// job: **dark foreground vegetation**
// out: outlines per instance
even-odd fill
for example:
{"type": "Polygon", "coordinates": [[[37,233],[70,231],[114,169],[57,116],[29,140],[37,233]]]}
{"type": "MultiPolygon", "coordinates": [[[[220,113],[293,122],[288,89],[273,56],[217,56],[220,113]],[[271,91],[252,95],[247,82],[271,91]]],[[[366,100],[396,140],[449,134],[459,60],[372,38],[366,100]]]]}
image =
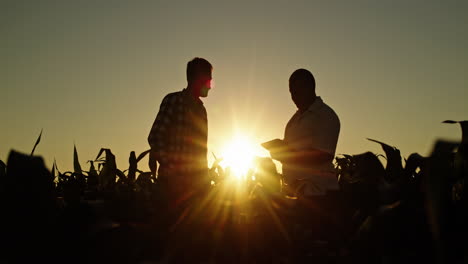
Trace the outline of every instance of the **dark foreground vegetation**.
{"type": "Polygon", "coordinates": [[[101,149],[86,171],[82,170],[75,150],[74,172],[60,172],[54,162],[52,170],[45,168],[42,158],[11,151],[6,164],[0,161],[0,237],[2,244],[0,251],[0,261],[9,263],[38,261],[75,263],[328,263],[468,263],[468,206],[466,181],[468,176],[468,122],[461,123],[463,134],[461,142],[436,142],[430,157],[412,154],[403,162],[398,149],[374,140],[382,146],[385,156],[369,152],[357,155],[344,155],[336,158],[337,179],[340,185],[340,191],[329,192],[320,201],[301,196],[301,186],[285,195],[285,188],[272,160],[258,157],[256,169],[250,171],[245,180],[235,180],[215,162],[210,170],[211,179],[196,197],[191,211],[183,211],[176,218],[171,214],[164,184],[149,172],[139,171],[137,164],[148,152],[130,154],[128,169],[122,171],[116,168],[115,157],[110,149],[101,149]]]}

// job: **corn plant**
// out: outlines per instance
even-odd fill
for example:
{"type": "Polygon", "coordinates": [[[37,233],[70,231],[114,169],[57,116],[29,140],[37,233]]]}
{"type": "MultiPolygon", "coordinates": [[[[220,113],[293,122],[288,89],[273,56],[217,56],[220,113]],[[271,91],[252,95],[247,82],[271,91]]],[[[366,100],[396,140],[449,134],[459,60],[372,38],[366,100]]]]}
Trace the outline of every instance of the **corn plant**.
{"type": "Polygon", "coordinates": [[[401,178],[403,175],[403,167],[402,165],[400,151],[395,147],[390,146],[382,142],[372,139],[367,139],[371,141],[380,144],[385,153],[387,161],[387,164],[385,170],[385,175],[384,177],[386,181],[390,182],[394,182],[401,178]]]}
{"type": "Polygon", "coordinates": [[[276,167],[271,158],[256,157],[255,162],[255,170],[252,175],[255,177],[255,181],[257,181],[267,192],[272,193],[277,193],[281,191],[281,183],[282,175],[277,172],[276,167]]]}
{"type": "Polygon", "coordinates": [[[455,263],[455,261],[450,261],[446,260],[447,255],[443,256],[447,249],[455,248],[452,240],[456,240],[461,241],[462,237],[458,235],[467,233],[457,230],[460,226],[464,226],[465,224],[456,223],[460,221],[466,222],[466,216],[460,215],[460,204],[463,200],[463,185],[458,188],[453,188],[461,181],[455,176],[454,163],[454,152],[459,144],[455,142],[439,141],[434,144],[428,167],[426,183],[423,190],[426,195],[427,219],[430,224],[433,237],[435,251],[441,259],[446,259],[442,262],[449,263],[455,263]]]}
{"type": "Polygon", "coordinates": [[[133,150],[130,152],[129,161],[129,167],[122,172],[118,172],[119,177],[118,177],[116,185],[119,190],[135,194],[142,199],[146,199],[147,200],[151,198],[152,194],[156,191],[155,187],[156,183],[156,179],[151,171],[145,172],[138,169],[138,164],[146,155],[150,153],[150,150],[146,150],[138,155],[138,158],[133,150]]]}
{"type": "Polygon", "coordinates": [[[379,184],[385,176],[385,169],[376,155],[370,152],[354,155],[344,155],[336,158],[336,167],[339,186],[345,197],[347,197],[349,203],[357,210],[363,211],[363,214],[367,214],[371,211],[375,210],[379,204],[378,199],[379,194],[378,189],[379,184]]]}
{"type": "Polygon", "coordinates": [[[98,172],[95,167],[94,165],[94,161],[92,160],[88,160],[88,163],[90,163],[90,167],[88,171],[86,171],[87,175],[87,184],[89,188],[97,188],[98,184],[98,172]]]}
{"type": "Polygon", "coordinates": [[[460,144],[454,157],[454,165],[458,177],[466,177],[468,172],[468,121],[457,121],[447,120],[442,123],[454,124],[458,124],[461,126],[462,134],[462,138],[460,144]]]}
{"type": "Polygon", "coordinates": [[[113,188],[116,182],[117,177],[125,178],[124,173],[118,169],[116,165],[115,156],[110,149],[106,148],[101,148],[95,160],[95,162],[99,163],[99,175],[98,179],[99,185],[102,190],[109,190],[113,188]],[[100,156],[105,152],[105,158],[100,156]]]}
{"type": "MultiPolygon", "coordinates": [[[[425,207],[429,208],[427,214],[437,240],[450,240],[450,234],[467,234],[464,226],[468,219],[468,195],[466,185],[468,177],[468,121],[455,121],[447,120],[442,123],[459,124],[462,130],[462,142],[437,142],[431,157],[424,157],[415,152],[403,160],[399,149],[375,139],[367,139],[382,146],[384,155],[367,152],[355,155],[340,155],[334,160],[340,191],[355,212],[354,217],[342,217],[343,222],[351,222],[360,228],[352,231],[373,227],[369,219],[380,219],[380,230],[388,230],[381,240],[389,240],[388,233],[409,233],[416,225],[407,224],[406,220],[418,223],[426,221],[425,207]],[[386,158],[386,166],[382,163],[379,157],[386,158]]],[[[163,195],[164,189],[152,172],[140,170],[137,165],[150,151],[145,151],[137,156],[135,151],[130,151],[128,168],[123,171],[117,168],[115,156],[109,148],[101,148],[95,160],[87,160],[90,169],[86,170],[80,164],[76,144],[73,150],[73,171],[60,172],[55,159],[50,171],[45,169],[43,161],[34,155],[36,149],[41,140],[42,129],[29,156],[11,151],[7,165],[0,160],[0,192],[3,202],[13,200],[9,209],[16,207],[17,212],[37,207],[53,211],[53,198],[63,195],[68,205],[86,203],[87,193],[93,192],[101,196],[106,204],[106,211],[116,216],[117,221],[139,221],[151,214],[161,216],[155,212],[163,210],[167,197],[163,195]]],[[[215,227],[219,227],[218,232],[243,230],[241,224],[252,225],[251,231],[265,229],[266,239],[260,241],[267,244],[275,231],[287,238],[289,231],[275,225],[281,221],[289,223],[297,223],[287,203],[282,203],[283,195],[280,184],[282,176],[276,172],[276,167],[270,158],[256,159],[255,168],[249,171],[249,176],[255,176],[256,182],[250,181],[251,177],[247,177],[248,181],[231,187],[229,181],[224,181],[230,176],[230,168],[224,169],[220,166],[221,159],[213,155],[216,159],[208,171],[212,185],[203,203],[208,205],[196,216],[200,219],[209,218],[215,227]],[[240,218],[250,219],[241,223],[240,218]],[[239,219],[236,223],[228,218],[239,219]],[[235,188],[245,188],[241,192],[235,188]],[[243,199],[237,197],[240,192],[243,199]]],[[[368,240],[369,244],[375,243],[375,240],[368,240]]],[[[232,248],[227,246],[226,251],[232,248]]]]}
{"type": "Polygon", "coordinates": [[[64,197],[64,199],[67,203],[74,204],[78,203],[88,189],[87,182],[87,176],[84,171],[83,171],[79,162],[78,151],[77,153],[76,145],[74,145],[73,156],[73,171],[59,172],[55,159],[53,164],[52,171],[52,175],[55,179],[58,193],[64,197]],[[57,174],[57,176],[54,175],[57,174]]]}
{"type": "Polygon", "coordinates": [[[369,152],[357,155],[346,155],[336,158],[336,165],[338,180],[342,191],[349,196],[351,200],[354,200],[356,205],[368,204],[370,208],[376,208],[376,206],[387,205],[397,202],[407,197],[419,183],[421,171],[420,171],[427,159],[416,153],[411,154],[405,161],[405,165],[403,168],[400,152],[397,148],[376,140],[368,139],[381,145],[384,151],[387,162],[386,166],[384,167],[376,154],[369,152]]]}
{"type": "Polygon", "coordinates": [[[458,124],[461,126],[462,134],[461,142],[458,146],[457,150],[453,155],[453,159],[452,164],[454,172],[454,180],[452,188],[452,200],[460,202],[468,196],[468,191],[466,186],[468,179],[468,121],[457,121],[447,120],[442,123],[453,124],[458,124]]]}
{"type": "Polygon", "coordinates": [[[225,173],[223,169],[220,165],[221,161],[222,163],[223,158],[218,158],[213,152],[212,154],[215,159],[215,160],[212,165],[210,169],[209,167],[209,176],[212,183],[213,184],[219,183],[225,179],[225,173]]]}
{"type": "Polygon", "coordinates": [[[129,158],[129,168],[123,172],[127,172],[127,175],[124,175],[126,176],[121,179],[124,180],[129,184],[133,184],[137,178],[137,171],[140,175],[144,172],[138,169],[138,162],[142,160],[151,150],[147,150],[143,152],[137,157],[136,156],[135,151],[131,151],[129,158]]]}

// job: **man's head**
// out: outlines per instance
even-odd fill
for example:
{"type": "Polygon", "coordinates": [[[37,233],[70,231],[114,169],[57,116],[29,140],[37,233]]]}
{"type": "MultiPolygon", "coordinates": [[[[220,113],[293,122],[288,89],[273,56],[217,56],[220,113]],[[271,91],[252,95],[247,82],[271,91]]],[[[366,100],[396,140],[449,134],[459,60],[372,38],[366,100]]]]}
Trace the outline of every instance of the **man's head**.
{"type": "Polygon", "coordinates": [[[316,82],[315,84],[315,79],[311,72],[305,69],[298,69],[292,73],[289,79],[289,88],[291,95],[292,99],[298,108],[300,110],[304,111],[312,104],[316,97],[315,88],[316,82]]]}
{"type": "Polygon", "coordinates": [[[207,97],[209,89],[211,89],[212,72],[213,68],[211,64],[205,59],[197,57],[188,62],[187,67],[187,78],[188,86],[193,92],[195,96],[202,97],[207,97]]]}

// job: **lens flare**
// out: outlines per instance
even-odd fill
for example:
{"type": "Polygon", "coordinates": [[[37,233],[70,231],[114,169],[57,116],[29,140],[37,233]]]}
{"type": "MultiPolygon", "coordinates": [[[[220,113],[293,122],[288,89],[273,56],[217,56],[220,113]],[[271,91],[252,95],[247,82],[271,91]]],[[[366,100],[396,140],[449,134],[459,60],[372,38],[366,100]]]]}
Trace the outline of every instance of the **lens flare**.
{"type": "Polygon", "coordinates": [[[226,168],[230,168],[231,174],[239,179],[244,179],[248,171],[252,166],[253,160],[255,155],[253,146],[254,146],[248,138],[243,136],[237,136],[228,143],[223,150],[222,154],[223,160],[221,163],[222,166],[226,168]]]}

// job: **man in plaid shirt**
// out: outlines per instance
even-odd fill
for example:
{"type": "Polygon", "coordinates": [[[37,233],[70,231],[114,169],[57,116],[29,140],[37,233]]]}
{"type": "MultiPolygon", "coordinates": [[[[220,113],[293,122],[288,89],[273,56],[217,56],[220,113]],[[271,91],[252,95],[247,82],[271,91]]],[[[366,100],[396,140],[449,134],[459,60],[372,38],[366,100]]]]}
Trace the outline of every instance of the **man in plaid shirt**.
{"type": "Polygon", "coordinates": [[[156,174],[156,159],[159,163],[158,179],[167,184],[169,192],[174,195],[176,200],[179,196],[189,196],[188,194],[195,191],[201,186],[208,181],[207,158],[207,115],[206,110],[200,97],[207,97],[209,89],[211,89],[212,71],[212,65],[206,60],[202,58],[195,58],[187,63],[187,87],[181,91],[168,94],[163,100],[156,118],[149,134],[148,141],[151,148],[149,165],[152,172],[156,174]]]}

